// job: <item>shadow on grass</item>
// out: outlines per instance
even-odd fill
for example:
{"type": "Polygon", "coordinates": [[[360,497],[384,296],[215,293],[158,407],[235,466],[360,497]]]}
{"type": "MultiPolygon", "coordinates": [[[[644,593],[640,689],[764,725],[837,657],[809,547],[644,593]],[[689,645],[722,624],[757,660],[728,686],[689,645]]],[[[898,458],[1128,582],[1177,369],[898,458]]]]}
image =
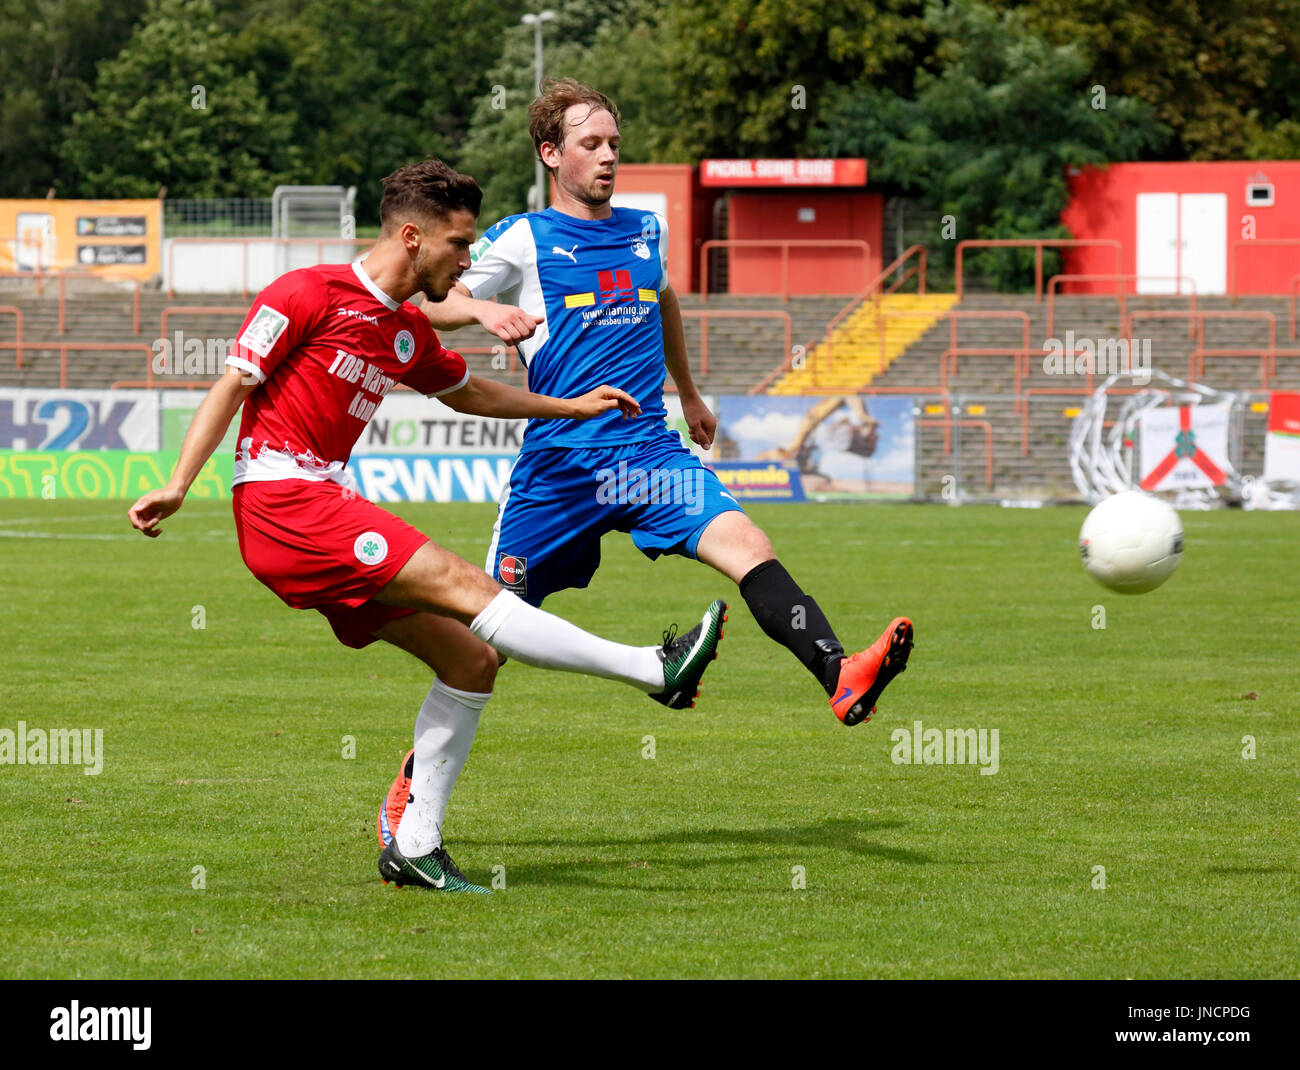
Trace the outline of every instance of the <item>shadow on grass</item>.
{"type": "Polygon", "coordinates": [[[459,839],[449,848],[463,851],[467,856],[486,848],[554,848],[579,857],[550,864],[512,864],[509,868],[511,884],[567,884],[605,888],[621,885],[643,891],[648,890],[643,880],[631,881],[620,879],[630,869],[697,869],[707,865],[747,862],[771,866],[773,846],[792,848],[806,847],[836,850],[859,857],[872,857],[910,865],[927,865],[933,861],[923,853],[881,844],[869,838],[872,833],[905,826],[903,822],[839,818],[798,826],[786,826],[763,829],[688,829],[641,837],[597,838],[580,837],[536,839],[459,839]],[[763,846],[764,853],[739,854],[729,853],[714,860],[687,854],[654,851],[649,859],[637,849],[705,845],[721,847],[763,846]]]}

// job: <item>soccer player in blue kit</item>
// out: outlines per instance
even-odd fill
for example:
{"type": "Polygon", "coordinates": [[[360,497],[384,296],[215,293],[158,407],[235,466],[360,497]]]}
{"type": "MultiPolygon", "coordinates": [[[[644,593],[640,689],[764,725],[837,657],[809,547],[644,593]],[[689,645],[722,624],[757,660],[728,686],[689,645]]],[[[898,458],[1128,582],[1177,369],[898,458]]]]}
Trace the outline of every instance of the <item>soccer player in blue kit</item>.
{"type": "MultiPolygon", "coordinates": [[[[600,537],[610,531],[625,531],[648,558],[674,553],[701,561],[733,579],[763,632],[792,652],[822,685],[839,720],[849,727],[868,720],[884,687],[907,666],[914,630],[907,617],[895,618],[870,648],[848,657],[824,614],[778,561],[770,541],[717,479],[667,426],[663,394],[665,371],[673,376],[693,441],[708,449],[718,424],[691,380],[678,298],[668,283],[666,220],[657,214],[611,206],[619,158],[619,112],[613,101],[587,85],[567,79],[549,80],[529,108],[530,131],[538,156],[555,180],[554,205],[544,211],[508,216],[489,228],[471,249],[471,264],[444,301],[422,306],[433,327],[448,331],[476,322],[522,354],[531,392],[573,397],[612,382],[639,400],[642,415],[630,420],[611,413],[585,421],[529,421],[520,454],[503,491],[485,568],[501,585],[536,607],[555,590],[587,587],[600,561],[600,537]]],[[[394,783],[378,821],[381,841],[390,836],[410,794],[409,761],[394,783]]]]}

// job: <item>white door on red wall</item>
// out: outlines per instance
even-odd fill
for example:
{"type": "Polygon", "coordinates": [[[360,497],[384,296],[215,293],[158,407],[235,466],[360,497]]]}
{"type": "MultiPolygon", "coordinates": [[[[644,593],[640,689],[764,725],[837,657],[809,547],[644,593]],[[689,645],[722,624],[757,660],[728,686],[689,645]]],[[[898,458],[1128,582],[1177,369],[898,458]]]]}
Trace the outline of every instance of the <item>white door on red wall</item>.
{"type": "Polygon", "coordinates": [[[1197,294],[1224,294],[1226,290],[1227,238],[1227,195],[1222,193],[1182,194],[1180,201],[1181,251],[1180,274],[1191,278],[1197,294]]]}
{"type": "Polygon", "coordinates": [[[1177,193],[1139,193],[1137,197],[1137,255],[1136,259],[1137,289],[1138,294],[1178,294],[1179,255],[1178,240],[1179,217],[1177,193]]]}
{"type": "Polygon", "coordinates": [[[1173,294],[1178,293],[1221,294],[1226,293],[1227,194],[1142,193],[1137,195],[1137,292],[1141,294],[1173,294]]]}

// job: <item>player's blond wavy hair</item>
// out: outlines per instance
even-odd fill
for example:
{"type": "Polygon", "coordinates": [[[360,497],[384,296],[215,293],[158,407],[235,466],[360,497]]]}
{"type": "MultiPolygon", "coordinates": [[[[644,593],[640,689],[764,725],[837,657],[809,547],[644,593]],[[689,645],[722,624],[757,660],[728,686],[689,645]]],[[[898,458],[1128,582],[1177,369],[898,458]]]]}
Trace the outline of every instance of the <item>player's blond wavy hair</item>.
{"type": "Polygon", "coordinates": [[[620,112],[616,104],[607,96],[590,86],[571,78],[544,80],[540,95],[531,102],[528,109],[529,129],[538,159],[541,160],[540,147],[548,141],[561,151],[564,143],[564,117],[568,108],[576,104],[587,104],[591,110],[605,109],[610,113],[616,126],[621,126],[620,112]]]}

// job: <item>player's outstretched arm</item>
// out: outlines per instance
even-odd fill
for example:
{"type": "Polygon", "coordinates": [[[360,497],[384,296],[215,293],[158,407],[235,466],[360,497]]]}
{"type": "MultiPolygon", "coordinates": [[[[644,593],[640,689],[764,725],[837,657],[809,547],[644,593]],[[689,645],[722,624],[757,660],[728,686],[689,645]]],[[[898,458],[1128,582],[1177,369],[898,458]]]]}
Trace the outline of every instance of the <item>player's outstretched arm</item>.
{"type": "Polygon", "coordinates": [[[236,369],[227,369],[224,375],[211,389],[197,410],[183,441],[178,462],[166,487],[144,494],[127,512],[133,527],[153,538],[162,533],[158,524],[179,509],[191,484],[223,438],[232,418],[248,395],[257,385],[256,381],[236,369]]]}
{"type": "Polygon", "coordinates": [[[515,306],[473,298],[465,286],[457,281],[444,300],[439,302],[426,301],[420,306],[433,328],[440,330],[454,330],[477,322],[508,345],[513,345],[530,337],[542,320],[515,306]]]}
{"type": "Polygon", "coordinates": [[[672,287],[667,285],[660,295],[660,309],[666,368],[677,388],[691,439],[706,449],[710,447],[717,427],[717,420],[704,402],[695,385],[690,371],[679,301],[672,287]]]}
{"type": "Polygon", "coordinates": [[[617,407],[625,417],[640,416],[641,409],[636,399],[622,390],[608,386],[602,386],[578,397],[567,399],[537,394],[488,379],[471,375],[465,386],[455,391],[441,395],[438,399],[459,412],[497,418],[554,419],[586,420],[617,407]]]}

